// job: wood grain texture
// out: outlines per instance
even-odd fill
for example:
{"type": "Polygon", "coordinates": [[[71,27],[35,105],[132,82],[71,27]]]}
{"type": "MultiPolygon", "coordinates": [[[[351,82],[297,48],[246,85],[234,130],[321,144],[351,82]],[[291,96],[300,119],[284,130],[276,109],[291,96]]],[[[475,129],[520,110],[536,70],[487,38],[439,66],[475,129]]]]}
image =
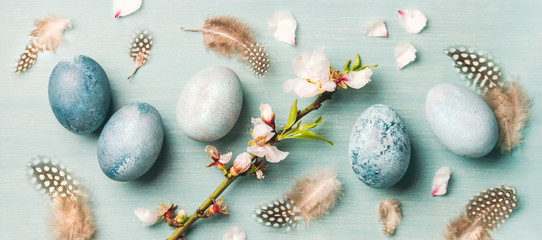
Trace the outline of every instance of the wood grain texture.
{"type": "MultiPolygon", "coordinates": [[[[111,0],[84,1],[13,1],[1,0],[2,32],[0,62],[0,183],[1,239],[50,239],[47,202],[27,182],[24,171],[26,162],[34,155],[40,154],[54,157],[66,163],[90,190],[98,227],[97,239],[164,239],[173,231],[166,226],[142,227],[133,214],[135,207],[155,207],[159,200],[171,200],[190,211],[199,205],[222,180],[219,172],[203,167],[206,162],[205,144],[192,141],[180,132],[175,115],[177,97],[186,81],[195,73],[209,66],[225,65],[237,72],[243,83],[245,100],[239,121],[229,135],[214,144],[219,148],[237,154],[244,150],[249,139],[250,117],[258,115],[260,102],[271,103],[277,114],[278,124],[284,124],[294,95],[282,92],[282,83],[293,76],[291,61],[301,53],[325,45],[329,60],[338,67],[359,52],[365,64],[379,64],[369,85],[358,91],[341,91],[319,111],[306,117],[312,120],[323,114],[324,123],[316,132],[335,142],[334,148],[322,142],[294,140],[278,147],[292,153],[285,161],[271,166],[263,182],[248,177],[237,182],[223,194],[233,214],[197,222],[189,232],[189,239],[221,239],[222,231],[232,224],[246,229],[249,239],[386,239],[377,220],[377,204],[388,197],[402,201],[404,217],[393,239],[441,239],[445,224],[459,213],[472,195],[486,188],[503,184],[516,186],[521,205],[504,226],[492,235],[496,239],[542,239],[539,216],[542,211],[542,191],[539,185],[542,180],[541,96],[542,56],[542,1],[468,1],[422,0],[405,2],[399,0],[377,1],[255,1],[243,0],[221,1],[145,1],[140,11],[122,19],[114,19],[111,0]],[[432,133],[425,118],[424,106],[426,91],[439,82],[461,83],[443,49],[452,44],[466,44],[492,53],[502,65],[506,78],[516,74],[532,99],[533,111],[522,146],[506,157],[495,152],[481,159],[466,159],[449,152],[432,133]],[[96,144],[99,132],[84,137],[70,133],[57,122],[48,103],[47,88],[49,75],[59,60],[78,54],[88,55],[100,63],[109,77],[112,89],[112,111],[132,102],[145,101],[156,107],[162,115],[166,138],[160,158],[150,172],[136,181],[121,183],[110,180],[101,172],[96,157],[96,144]],[[377,190],[367,187],[354,176],[347,153],[350,130],[357,117],[366,108],[379,102],[394,107],[405,122],[412,141],[412,160],[405,178],[392,188],[377,190]],[[314,171],[316,166],[335,168],[344,184],[344,196],[333,211],[308,229],[286,233],[258,225],[251,217],[251,211],[258,205],[280,197],[300,174],[314,171]],[[179,26],[200,26],[206,17],[228,13],[246,20],[257,30],[257,39],[268,44],[272,67],[266,78],[258,79],[241,63],[221,57],[203,48],[200,34],[180,31],[179,26]],[[11,73],[17,58],[23,49],[34,19],[50,13],[72,18],[73,28],[65,33],[66,40],[55,53],[40,54],[36,63],[27,73],[15,75],[11,73]],[[132,32],[144,25],[154,36],[154,45],[149,61],[130,81],[126,80],[134,65],[128,54],[132,32]],[[293,47],[274,40],[268,30],[267,21],[278,10],[290,10],[298,20],[297,46],[293,47]],[[429,20],[428,27],[418,35],[408,34],[400,25],[396,10],[416,7],[426,14],[429,20]],[[396,68],[393,49],[401,40],[410,40],[418,49],[418,59],[399,72],[396,68]],[[449,166],[452,171],[449,191],[444,197],[431,197],[431,179],[440,166],[449,166]],[[385,18],[390,38],[368,38],[361,33],[361,26],[377,17],[385,18]]],[[[310,100],[301,100],[299,106],[307,105],[310,100]]]]}

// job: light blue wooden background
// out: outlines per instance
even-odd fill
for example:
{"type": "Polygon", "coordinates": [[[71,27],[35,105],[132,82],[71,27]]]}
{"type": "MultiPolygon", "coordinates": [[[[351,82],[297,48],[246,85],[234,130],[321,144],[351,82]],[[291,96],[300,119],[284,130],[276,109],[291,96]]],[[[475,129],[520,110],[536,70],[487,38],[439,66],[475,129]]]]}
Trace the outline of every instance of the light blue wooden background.
{"type": "MultiPolygon", "coordinates": [[[[472,195],[483,189],[504,184],[515,186],[521,202],[520,207],[506,224],[493,235],[495,239],[541,239],[540,216],[542,212],[541,112],[542,40],[541,0],[511,1],[452,1],[446,0],[406,1],[245,1],[145,1],[140,11],[130,16],[114,20],[110,1],[3,1],[0,8],[2,36],[0,42],[0,137],[1,239],[51,239],[48,227],[49,204],[27,182],[24,171],[26,162],[35,154],[47,155],[65,162],[90,190],[98,225],[97,239],[165,239],[173,230],[163,225],[143,228],[132,213],[135,207],[155,208],[159,200],[171,200],[192,212],[222,180],[221,173],[203,166],[207,161],[203,143],[191,141],[180,132],[175,115],[177,97],[183,86],[192,75],[208,66],[225,65],[237,72],[244,86],[245,101],[239,122],[227,137],[213,144],[223,150],[237,154],[244,150],[249,139],[250,117],[259,115],[258,105],[262,102],[271,103],[277,113],[278,123],[283,124],[294,95],[282,92],[283,81],[294,77],[290,61],[301,53],[325,45],[328,58],[338,67],[359,52],[365,64],[381,64],[374,71],[373,82],[359,91],[341,91],[318,112],[308,115],[307,120],[324,115],[324,125],[316,131],[336,143],[334,147],[318,142],[294,140],[278,146],[292,154],[284,161],[271,167],[262,183],[251,177],[238,181],[224,195],[233,215],[196,222],[189,233],[189,239],[221,239],[222,231],[230,225],[238,225],[246,230],[250,239],[389,239],[381,233],[376,214],[376,204],[387,197],[402,201],[404,218],[393,239],[440,239],[447,220],[457,216],[472,195]],[[517,75],[533,100],[533,112],[522,146],[508,157],[495,153],[480,159],[466,159],[448,152],[432,133],[425,118],[424,108],[425,94],[435,84],[444,82],[461,83],[442,50],[452,44],[467,44],[492,53],[502,64],[505,76],[517,75]],[[50,73],[58,60],[83,53],[98,61],[108,74],[112,89],[112,111],[134,101],[146,101],[160,110],[166,132],[166,139],[160,158],[150,172],[138,180],[126,183],[114,182],[102,173],[96,160],[96,144],[99,132],[84,137],[70,133],[57,122],[48,104],[47,86],[50,73]],[[379,102],[394,107],[405,121],[412,141],[412,159],[408,172],[400,183],[389,189],[377,190],[366,187],[353,174],[347,152],[350,130],[355,120],[364,109],[379,102]],[[344,197],[332,212],[306,230],[285,233],[256,224],[251,217],[251,210],[258,205],[280,197],[300,174],[312,172],[317,167],[335,167],[344,185],[344,197]],[[267,44],[272,62],[270,73],[263,79],[255,78],[244,65],[203,50],[200,34],[181,32],[179,26],[200,26],[206,17],[228,14],[243,18],[255,28],[259,40],[267,44]],[[66,42],[54,53],[40,54],[34,67],[24,74],[14,75],[11,71],[26,42],[34,19],[52,13],[72,18],[73,28],[65,33],[66,42]],[[134,65],[127,53],[132,34],[138,26],[145,26],[153,33],[155,41],[149,63],[130,81],[126,80],[134,65]],[[297,46],[293,47],[274,40],[268,31],[267,20],[278,10],[290,10],[298,20],[297,46]],[[427,28],[419,35],[407,34],[400,25],[396,9],[419,8],[430,19],[427,28]],[[394,48],[401,40],[409,40],[418,48],[418,59],[401,71],[396,70],[394,48]],[[453,171],[448,195],[441,197],[430,197],[433,173],[441,166],[449,166],[453,171]],[[361,26],[377,17],[385,18],[390,38],[370,38],[361,34],[361,26]]],[[[300,106],[310,103],[305,99],[300,106]]]]}

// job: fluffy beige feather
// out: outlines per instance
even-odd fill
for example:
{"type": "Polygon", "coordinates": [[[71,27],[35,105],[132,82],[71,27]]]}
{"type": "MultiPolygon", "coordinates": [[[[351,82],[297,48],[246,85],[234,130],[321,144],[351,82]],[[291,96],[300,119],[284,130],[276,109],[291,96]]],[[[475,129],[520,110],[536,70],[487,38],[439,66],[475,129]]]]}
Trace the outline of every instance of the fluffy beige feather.
{"type": "Polygon", "coordinates": [[[304,221],[308,223],[312,221],[320,218],[326,213],[334,207],[341,193],[341,182],[336,178],[336,174],[332,171],[327,169],[322,169],[312,174],[298,179],[287,196],[287,198],[293,201],[295,206],[299,209],[304,221]]]}
{"type": "Polygon", "coordinates": [[[490,240],[492,239],[488,232],[481,223],[480,219],[473,222],[465,215],[461,215],[461,216],[453,220],[448,226],[446,230],[445,237],[446,240],[490,240]]]}
{"type": "Polygon", "coordinates": [[[210,18],[206,20],[201,28],[189,28],[181,27],[181,29],[188,31],[195,31],[200,32],[203,36],[203,43],[206,48],[213,50],[227,57],[234,55],[238,55],[241,56],[241,60],[247,62],[250,66],[253,73],[260,77],[265,75],[270,65],[267,51],[264,46],[254,41],[252,29],[245,23],[233,17],[227,16],[220,16],[218,17],[210,18]]]}
{"type": "Polygon", "coordinates": [[[96,230],[95,219],[89,207],[89,200],[87,196],[80,193],[76,199],[69,198],[55,197],[56,200],[54,208],[53,221],[53,233],[56,239],[69,240],[88,240],[92,238],[96,230]]]}
{"type": "Polygon", "coordinates": [[[499,131],[498,145],[502,152],[510,152],[513,148],[518,147],[523,136],[523,129],[530,112],[529,109],[529,101],[523,89],[515,82],[512,83],[501,88],[494,88],[486,92],[483,98],[492,110],[497,120],[499,131]]]}
{"type": "Polygon", "coordinates": [[[379,204],[378,211],[379,219],[382,223],[382,229],[384,234],[389,235],[394,233],[397,226],[400,222],[402,217],[400,206],[400,202],[392,199],[386,199],[379,204]]]}
{"type": "Polygon", "coordinates": [[[70,19],[61,16],[49,15],[42,19],[36,20],[35,24],[36,28],[31,31],[30,35],[37,38],[36,39],[37,44],[41,49],[46,50],[55,51],[59,43],[63,41],[62,33],[66,30],[71,28],[71,23],[70,19]]]}

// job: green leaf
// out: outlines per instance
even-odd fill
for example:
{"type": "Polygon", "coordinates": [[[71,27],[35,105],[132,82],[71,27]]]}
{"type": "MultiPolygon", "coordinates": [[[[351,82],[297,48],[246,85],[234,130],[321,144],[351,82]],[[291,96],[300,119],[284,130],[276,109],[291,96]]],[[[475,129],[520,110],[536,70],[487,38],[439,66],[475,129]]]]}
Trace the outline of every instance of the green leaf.
{"type": "Polygon", "coordinates": [[[344,72],[349,72],[350,70],[351,60],[349,60],[344,64],[343,68],[344,72]]]}
{"type": "Polygon", "coordinates": [[[298,132],[298,133],[287,136],[287,138],[305,139],[308,140],[315,140],[328,142],[329,144],[333,146],[334,144],[330,141],[324,138],[313,132],[306,130],[298,132]]]}
{"type": "Polygon", "coordinates": [[[356,54],[356,56],[351,70],[353,71],[357,71],[361,64],[361,60],[359,54],[356,54]]]}
{"type": "Polygon", "coordinates": [[[371,68],[376,67],[379,65],[377,64],[369,66],[367,65],[362,67],[355,71],[357,71],[362,70],[366,68],[371,68]]]}
{"type": "Polygon", "coordinates": [[[297,103],[297,99],[295,99],[291,107],[289,115],[288,120],[284,128],[285,129],[287,129],[291,127],[295,122],[297,118],[298,112],[297,103]]]}
{"type": "Polygon", "coordinates": [[[313,128],[319,125],[322,119],[322,117],[319,117],[314,123],[304,124],[301,126],[300,130],[302,131],[304,130],[313,128]]]}

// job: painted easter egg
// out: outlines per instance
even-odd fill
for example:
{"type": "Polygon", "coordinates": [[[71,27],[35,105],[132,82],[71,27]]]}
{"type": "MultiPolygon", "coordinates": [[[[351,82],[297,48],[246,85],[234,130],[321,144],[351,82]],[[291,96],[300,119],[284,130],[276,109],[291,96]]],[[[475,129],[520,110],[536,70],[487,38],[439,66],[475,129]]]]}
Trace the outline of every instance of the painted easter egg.
{"type": "Polygon", "coordinates": [[[215,141],[225,136],[234,126],[238,118],[241,111],[243,100],[243,92],[241,83],[236,73],[226,67],[218,66],[220,67],[211,67],[203,70],[194,75],[185,85],[178,99],[176,115],[179,125],[184,134],[193,140],[203,142],[210,142],[215,141]]]}
{"type": "Polygon", "coordinates": [[[433,132],[437,137],[448,149],[456,154],[467,157],[478,158],[486,155],[495,147],[498,136],[498,127],[495,116],[489,107],[479,95],[464,87],[452,84],[444,83],[435,86],[428,92],[425,105],[426,117],[433,132]]]}
{"type": "Polygon", "coordinates": [[[105,121],[110,105],[111,91],[107,75],[100,65],[90,57],[79,55],[59,62],[53,70],[50,76],[48,87],[48,93],[50,105],[55,116],[64,128],[76,134],[88,134],[96,130],[105,121]]]}
{"type": "Polygon", "coordinates": [[[152,166],[158,157],[161,150],[164,137],[164,132],[161,117],[158,111],[152,105],[145,103],[133,103],[123,107],[113,114],[111,118],[106,123],[98,139],[97,155],[100,167],[105,174],[110,178],[117,181],[127,181],[136,179],[146,173],[152,166]]]}
{"type": "Polygon", "coordinates": [[[411,151],[410,139],[403,121],[397,113],[390,107],[386,105],[378,104],[370,107],[364,111],[356,121],[351,133],[349,148],[349,154],[353,170],[357,177],[364,183],[370,187],[375,188],[384,188],[389,187],[397,183],[403,176],[407,170],[410,161],[411,151]]]}

